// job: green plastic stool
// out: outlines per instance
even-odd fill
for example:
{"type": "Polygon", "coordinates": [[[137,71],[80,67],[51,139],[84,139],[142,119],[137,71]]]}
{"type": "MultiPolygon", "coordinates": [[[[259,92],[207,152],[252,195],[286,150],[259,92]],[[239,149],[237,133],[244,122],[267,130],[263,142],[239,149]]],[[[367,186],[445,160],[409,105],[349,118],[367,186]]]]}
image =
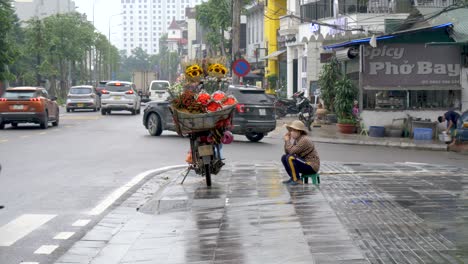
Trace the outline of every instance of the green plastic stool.
{"type": "Polygon", "coordinates": [[[320,176],[317,172],[317,174],[307,174],[301,175],[301,177],[304,183],[307,184],[308,184],[308,178],[311,178],[312,180],[312,184],[317,185],[321,184],[320,183],[320,176]]]}

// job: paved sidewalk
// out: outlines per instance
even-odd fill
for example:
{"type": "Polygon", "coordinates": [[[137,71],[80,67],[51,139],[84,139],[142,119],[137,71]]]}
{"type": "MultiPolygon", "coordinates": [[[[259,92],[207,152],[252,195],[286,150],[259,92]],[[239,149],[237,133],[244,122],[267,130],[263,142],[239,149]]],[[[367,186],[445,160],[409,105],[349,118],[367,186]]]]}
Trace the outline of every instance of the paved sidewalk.
{"type": "MultiPolygon", "coordinates": [[[[412,139],[406,138],[382,137],[383,138],[372,137],[356,134],[343,134],[338,132],[335,123],[330,125],[322,125],[319,127],[313,127],[311,135],[314,141],[315,142],[324,143],[343,144],[360,145],[379,146],[394,147],[414,149],[434,150],[441,151],[447,151],[447,144],[437,141],[425,141],[419,142],[412,139]]],[[[297,118],[290,116],[277,120],[277,126],[279,130],[286,124],[297,118]]],[[[464,149],[459,150],[464,152],[464,149]]],[[[468,151],[467,147],[465,151],[468,151]]]]}
{"type": "Polygon", "coordinates": [[[183,186],[179,184],[182,178],[179,171],[168,172],[152,179],[126,201],[111,212],[56,262],[56,264],[73,263],[111,264],[118,263],[322,263],[468,263],[468,208],[467,204],[468,174],[461,169],[453,167],[410,163],[399,163],[392,166],[381,164],[345,164],[326,162],[322,165],[321,185],[284,186],[281,182],[286,174],[279,164],[260,162],[255,164],[237,163],[225,167],[219,175],[213,177],[213,187],[207,188],[202,177],[190,174],[183,186]]]}

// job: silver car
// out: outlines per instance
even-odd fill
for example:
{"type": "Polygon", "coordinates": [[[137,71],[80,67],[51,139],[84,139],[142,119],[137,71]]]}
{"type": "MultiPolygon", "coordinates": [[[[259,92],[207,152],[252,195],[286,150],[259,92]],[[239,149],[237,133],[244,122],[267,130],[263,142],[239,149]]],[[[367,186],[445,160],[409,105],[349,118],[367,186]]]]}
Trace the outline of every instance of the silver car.
{"type": "Polygon", "coordinates": [[[93,111],[97,111],[101,108],[100,98],[93,86],[85,85],[75,86],[71,87],[67,96],[66,105],[66,111],[68,112],[73,111],[77,109],[92,109],[93,111]]]}
{"type": "Polygon", "coordinates": [[[101,91],[101,114],[103,115],[110,114],[112,110],[125,110],[130,111],[133,115],[140,114],[141,106],[141,98],[137,93],[135,85],[133,83],[129,82],[112,81],[107,83],[105,89],[101,91]]]}

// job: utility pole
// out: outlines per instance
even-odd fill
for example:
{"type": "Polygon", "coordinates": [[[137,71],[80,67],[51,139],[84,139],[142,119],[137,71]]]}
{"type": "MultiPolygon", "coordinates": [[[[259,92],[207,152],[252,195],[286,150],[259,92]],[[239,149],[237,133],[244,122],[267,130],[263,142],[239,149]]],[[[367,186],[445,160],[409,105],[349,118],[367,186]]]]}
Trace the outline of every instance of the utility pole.
{"type": "MultiPolygon", "coordinates": [[[[240,48],[240,17],[242,4],[242,0],[232,0],[232,31],[231,35],[232,43],[232,56],[231,65],[237,59],[240,54],[239,50],[240,48]]],[[[232,74],[233,84],[239,84],[239,78],[236,74],[232,74]]]]}

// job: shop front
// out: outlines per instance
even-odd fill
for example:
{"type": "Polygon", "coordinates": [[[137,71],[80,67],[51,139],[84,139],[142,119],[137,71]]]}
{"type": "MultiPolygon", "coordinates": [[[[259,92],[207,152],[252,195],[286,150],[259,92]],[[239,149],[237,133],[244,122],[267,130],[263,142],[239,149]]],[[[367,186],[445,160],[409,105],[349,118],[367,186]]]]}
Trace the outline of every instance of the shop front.
{"type": "Polygon", "coordinates": [[[461,110],[462,87],[460,83],[461,65],[461,50],[459,46],[429,46],[421,44],[390,43],[392,44],[382,44],[374,48],[364,44],[360,48],[361,69],[360,78],[360,101],[364,123],[370,125],[386,126],[391,125],[394,119],[403,118],[408,116],[435,121],[437,117],[449,109],[461,110]]]}

